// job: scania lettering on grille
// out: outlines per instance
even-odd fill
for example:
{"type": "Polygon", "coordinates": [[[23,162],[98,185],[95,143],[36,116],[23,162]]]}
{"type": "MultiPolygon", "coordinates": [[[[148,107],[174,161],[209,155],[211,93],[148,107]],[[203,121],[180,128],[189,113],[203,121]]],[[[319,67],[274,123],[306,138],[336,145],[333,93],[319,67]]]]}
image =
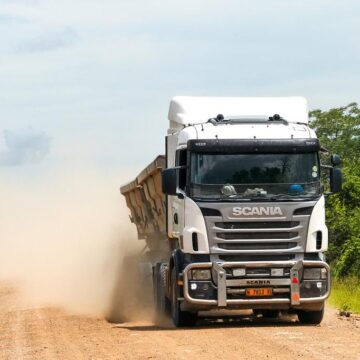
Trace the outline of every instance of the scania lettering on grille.
{"type": "Polygon", "coordinates": [[[274,216],[278,215],[282,216],[283,215],[282,211],[280,207],[274,206],[276,207],[234,207],[233,210],[233,215],[236,216],[256,216],[254,215],[261,216],[274,216]]]}
{"type": "Polygon", "coordinates": [[[269,280],[247,280],[246,283],[248,285],[271,285],[271,281],[269,280]]]}

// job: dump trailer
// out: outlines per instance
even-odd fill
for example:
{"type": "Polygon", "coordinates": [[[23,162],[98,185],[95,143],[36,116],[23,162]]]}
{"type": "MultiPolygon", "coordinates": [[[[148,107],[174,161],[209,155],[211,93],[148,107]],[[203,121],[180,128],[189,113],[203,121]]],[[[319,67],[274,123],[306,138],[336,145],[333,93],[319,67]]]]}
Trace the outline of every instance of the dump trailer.
{"type": "Polygon", "coordinates": [[[342,179],[339,156],[329,156],[329,165],[321,164],[319,153],[323,151],[314,131],[309,126],[307,101],[302,97],[265,98],[174,97],[170,103],[168,132],[165,138],[165,155],[160,155],[143,170],[133,181],[120,188],[131,214],[129,219],[136,225],[139,239],[146,241],[146,260],[151,271],[156,311],[160,315],[169,313],[176,327],[195,325],[199,312],[223,309],[229,310],[250,309],[264,316],[276,317],[282,312],[296,313],[301,322],[316,324],[322,322],[324,303],[330,292],[330,270],[324,255],[328,245],[328,232],[325,223],[325,195],[340,191],[342,179]],[[330,184],[324,186],[322,181],[328,179],[330,184]],[[327,186],[330,191],[324,195],[327,186]]]}

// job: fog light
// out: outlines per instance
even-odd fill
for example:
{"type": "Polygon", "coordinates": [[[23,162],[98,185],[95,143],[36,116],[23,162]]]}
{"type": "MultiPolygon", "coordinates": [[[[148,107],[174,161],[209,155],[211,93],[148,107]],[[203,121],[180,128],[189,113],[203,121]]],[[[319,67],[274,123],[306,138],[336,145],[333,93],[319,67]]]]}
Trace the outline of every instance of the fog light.
{"type": "Polygon", "coordinates": [[[321,269],[319,268],[305,268],[304,271],[304,279],[309,280],[317,280],[321,278],[321,269]]]}
{"type": "Polygon", "coordinates": [[[280,268],[272,268],[271,271],[271,276],[283,276],[284,274],[284,269],[280,268]]]}
{"type": "Polygon", "coordinates": [[[211,272],[209,269],[203,270],[205,269],[195,269],[197,270],[192,270],[192,279],[195,280],[210,280],[211,278],[211,272]]]}
{"type": "Polygon", "coordinates": [[[237,269],[233,269],[233,276],[236,277],[240,276],[244,276],[246,275],[246,271],[245,268],[239,268],[237,269]]]}

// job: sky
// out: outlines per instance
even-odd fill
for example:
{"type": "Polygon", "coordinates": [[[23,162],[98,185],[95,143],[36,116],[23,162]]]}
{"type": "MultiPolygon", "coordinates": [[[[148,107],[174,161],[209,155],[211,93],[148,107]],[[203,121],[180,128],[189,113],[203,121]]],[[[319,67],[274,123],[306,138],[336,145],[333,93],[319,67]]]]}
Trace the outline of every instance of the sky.
{"type": "Polygon", "coordinates": [[[225,96],[306,96],[310,109],[326,109],[360,101],[360,0],[127,0],[0,0],[0,276],[19,276],[30,291],[38,297],[45,291],[44,300],[55,300],[62,305],[75,302],[85,309],[89,302],[100,302],[118,276],[117,264],[129,247],[139,246],[134,225],[129,222],[124,200],[119,193],[119,185],[131,180],[164,149],[169,101],[174,95],[225,96]]]}
{"type": "Polygon", "coordinates": [[[360,2],[356,0],[304,0],[300,1],[278,0],[184,0],[180,1],[140,0],[0,0],[0,172],[20,171],[31,176],[57,165],[80,164],[106,172],[138,172],[159,153],[163,153],[169,101],[174,95],[229,96],[304,96],[308,99],[310,108],[326,109],[360,101],[360,20],[360,2]]]}

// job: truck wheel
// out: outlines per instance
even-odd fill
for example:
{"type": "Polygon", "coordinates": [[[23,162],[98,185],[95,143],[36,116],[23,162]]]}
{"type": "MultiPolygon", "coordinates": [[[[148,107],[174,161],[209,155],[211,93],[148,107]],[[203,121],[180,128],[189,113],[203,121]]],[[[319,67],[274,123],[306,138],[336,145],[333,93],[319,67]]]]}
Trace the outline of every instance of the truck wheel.
{"type": "Polygon", "coordinates": [[[298,314],[298,318],[301,323],[310,324],[316,325],[321,323],[322,320],[324,315],[324,308],[323,306],[322,310],[316,311],[298,311],[297,316],[298,314]]]}
{"type": "Polygon", "coordinates": [[[177,276],[175,268],[173,267],[171,277],[171,315],[173,322],[176,327],[190,327],[195,325],[197,320],[197,314],[192,313],[180,310],[180,303],[178,299],[180,294],[180,289],[177,283],[177,276]]]}

